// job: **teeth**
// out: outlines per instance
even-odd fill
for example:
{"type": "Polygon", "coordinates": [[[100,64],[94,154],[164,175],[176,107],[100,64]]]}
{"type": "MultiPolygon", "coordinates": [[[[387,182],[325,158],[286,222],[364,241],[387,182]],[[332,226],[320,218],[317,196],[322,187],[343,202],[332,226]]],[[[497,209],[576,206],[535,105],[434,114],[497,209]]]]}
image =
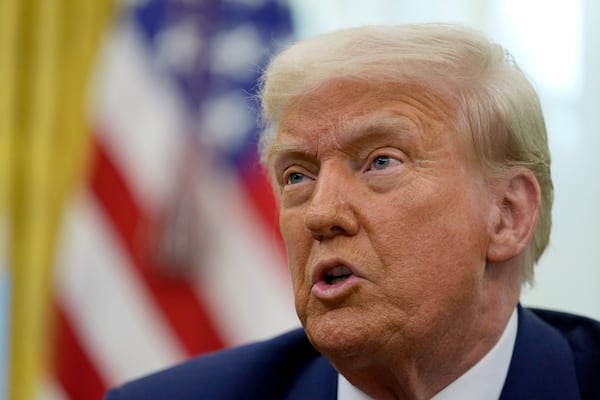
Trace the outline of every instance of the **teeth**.
{"type": "Polygon", "coordinates": [[[342,281],[346,279],[351,275],[352,275],[352,271],[348,267],[344,266],[337,266],[332,269],[325,274],[325,279],[328,284],[334,284],[342,281]]]}
{"type": "Polygon", "coordinates": [[[331,277],[338,277],[351,274],[351,270],[348,267],[344,266],[338,266],[328,271],[327,275],[331,277]]]}

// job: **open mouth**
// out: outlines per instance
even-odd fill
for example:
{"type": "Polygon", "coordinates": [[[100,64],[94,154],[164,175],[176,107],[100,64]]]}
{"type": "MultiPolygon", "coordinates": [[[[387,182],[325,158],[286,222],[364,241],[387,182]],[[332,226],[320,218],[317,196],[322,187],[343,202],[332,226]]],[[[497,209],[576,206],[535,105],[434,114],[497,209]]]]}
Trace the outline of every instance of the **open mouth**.
{"type": "Polygon", "coordinates": [[[333,268],[325,273],[324,280],[327,284],[332,285],[344,281],[352,275],[352,271],[346,266],[341,265],[333,268]]]}

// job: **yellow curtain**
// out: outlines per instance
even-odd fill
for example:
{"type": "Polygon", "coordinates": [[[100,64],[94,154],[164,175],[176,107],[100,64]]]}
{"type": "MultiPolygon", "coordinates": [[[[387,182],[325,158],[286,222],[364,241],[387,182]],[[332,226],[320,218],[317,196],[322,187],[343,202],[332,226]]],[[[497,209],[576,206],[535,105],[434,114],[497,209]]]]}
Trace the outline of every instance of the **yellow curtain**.
{"type": "Polygon", "coordinates": [[[0,222],[7,233],[4,238],[12,283],[8,400],[26,400],[36,398],[40,379],[46,366],[53,259],[56,239],[62,211],[69,194],[80,179],[87,153],[88,135],[86,98],[90,75],[100,38],[112,10],[112,0],[0,0],[0,222]]]}

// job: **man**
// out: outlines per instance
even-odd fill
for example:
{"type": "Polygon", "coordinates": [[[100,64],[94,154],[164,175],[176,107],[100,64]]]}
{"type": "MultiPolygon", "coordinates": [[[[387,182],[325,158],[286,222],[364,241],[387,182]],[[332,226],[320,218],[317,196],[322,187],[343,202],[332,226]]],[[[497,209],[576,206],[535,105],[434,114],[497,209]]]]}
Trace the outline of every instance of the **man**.
{"type": "Polygon", "coordinates": [[[554,312],[525,310],[518,305],[521,286],[533,280],[533,266],[549,243],[553,191],[545,127],[537,95],[506,51],[473,31],[459,27],[433,24],[395,27],[369,27],[345,30],[299,42],[273,60],[265,73],[261,98],[266,128],[261,143],[262,158],[271,177],[280,206],[280,229],[285,243],[293,284],[297,312],[304,329],[261,343],[209,355],[127,385],[109,394],[108,399],[431,399],[600,399],[600,323],[583,318],[554,312]]]}

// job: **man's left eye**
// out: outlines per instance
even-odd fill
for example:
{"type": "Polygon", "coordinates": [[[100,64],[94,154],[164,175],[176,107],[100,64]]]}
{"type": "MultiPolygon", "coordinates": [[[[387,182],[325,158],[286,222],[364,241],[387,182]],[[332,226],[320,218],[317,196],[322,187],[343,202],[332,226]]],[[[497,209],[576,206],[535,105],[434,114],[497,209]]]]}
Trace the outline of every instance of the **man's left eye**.
{"type": "Polygon", "coordinates": [[[382,170],[386,168],[390,165],[391,161],[390,157],[388,156],[378,156],[373,160],[372,165],[373,169],[378,170],[382,170]]]}

